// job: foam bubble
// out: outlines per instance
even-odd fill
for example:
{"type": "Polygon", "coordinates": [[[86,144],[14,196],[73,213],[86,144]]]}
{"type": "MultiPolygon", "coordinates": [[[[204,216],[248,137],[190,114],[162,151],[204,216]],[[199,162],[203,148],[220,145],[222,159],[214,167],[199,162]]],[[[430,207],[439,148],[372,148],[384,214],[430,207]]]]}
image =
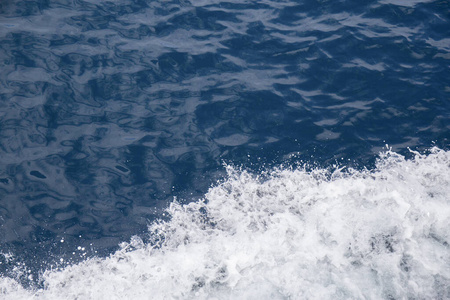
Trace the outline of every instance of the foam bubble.
{"type": "Polygon", "coordinates": [[[44,289],[31,291],[24,289],[11,278],[0,278],[0,296],[9,299],[160,299],[288,299],[316,298],[320,299],[379,298],[450,298],[450,232],[450,152],[433,148],[428,155],[415,154],[415,158],[407,160],[402,156],[389,151],[381,155],[375,169],[362,171],[339,169],[332,171],[321,169],[312,170],[280,168],[270,173],[257,175],[228,166],[228,179],[209,190],[203,200],[184,205],[174,202],[168,210],[171,220],[150,225],[151,244],[145,244],[138,236],[122,245],[122,249],[105,259],[95,258],[60,270],[46,271],[43,277],[44,289]]]}

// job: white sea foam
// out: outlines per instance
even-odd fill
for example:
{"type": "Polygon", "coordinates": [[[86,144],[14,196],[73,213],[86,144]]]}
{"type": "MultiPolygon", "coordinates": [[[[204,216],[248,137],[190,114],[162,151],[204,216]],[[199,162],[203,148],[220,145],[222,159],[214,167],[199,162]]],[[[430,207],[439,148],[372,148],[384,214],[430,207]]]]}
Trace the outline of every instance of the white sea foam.
{"type": "Polygon", "coordinates": [[[137,237],[122,245],[122,249],[106,259],[91,259],[58,271],[47,271],[44,276],[45,289],[31,291],[24,289],[12,279],[0,278],[0,298],[14,299],[275,299],[450,299],[450,152],[433,148],[428,155],[416,154],[414,159],[407,160],[394,152],[382,153],[376,169],[369,171],[336,170],[332,172],[324,170],[280,169],[260,177],[228,166],[228,178],[222,183],[210,189],[204,200],[184,205],[173,203],[168,210],[171,216],[170,221],[153,224],[150,229],[155,243],[146,245],[137,237]]]}

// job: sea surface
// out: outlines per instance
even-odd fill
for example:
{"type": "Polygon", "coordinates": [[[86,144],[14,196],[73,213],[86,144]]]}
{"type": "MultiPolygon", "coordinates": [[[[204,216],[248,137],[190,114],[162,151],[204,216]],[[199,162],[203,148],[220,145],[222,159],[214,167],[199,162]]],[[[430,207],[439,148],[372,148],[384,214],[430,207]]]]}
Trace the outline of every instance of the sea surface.
{"type": "Polygon", "coordinates": [[[323,0],[184,0],[180,1],[120,0],[0,0],[0,299],[450,299],[450,1],[444,0],[327,1],[323,0]]]}

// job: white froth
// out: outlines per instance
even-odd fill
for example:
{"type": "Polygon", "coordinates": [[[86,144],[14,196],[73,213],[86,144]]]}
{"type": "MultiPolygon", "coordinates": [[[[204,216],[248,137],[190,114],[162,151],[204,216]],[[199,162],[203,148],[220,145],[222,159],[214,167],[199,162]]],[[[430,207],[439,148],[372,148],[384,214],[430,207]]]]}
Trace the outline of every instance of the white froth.
{"type": "Polygon", "coordinates": [[[450,152],[432,149],[428,155],[417,154],[411,161],[393,152],[383,153],[374,171],[329,171],[318,169],[313,171],[280,169],[260,177],[228,167],[228,179],[208,192],[204,200],[184,205],[173,203],[168,210],[171,216],[170,221],[152,224],[150,230],[155,242],[147,246],[137,237],[122,245],[122,249],[106,259],[91,259],[58,271],[47,271],[44,276],[45,289],[31,291],[23,289],[11,278],[0,278],[0,297],[10,299],[281,299],[439,299],[450,298],[450,152]]]}

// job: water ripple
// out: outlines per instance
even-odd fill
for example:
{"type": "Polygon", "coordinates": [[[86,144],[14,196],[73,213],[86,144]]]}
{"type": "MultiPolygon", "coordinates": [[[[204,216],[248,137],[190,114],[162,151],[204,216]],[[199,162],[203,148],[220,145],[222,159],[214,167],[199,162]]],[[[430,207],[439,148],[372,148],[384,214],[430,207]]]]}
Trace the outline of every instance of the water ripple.
{"type": "Polygon", "coordinates": [[[449,54],[448,3],[424,1],[384,1],[361,3],[270,1],[127,1],[62,1],[3,1],[0,5],[0,62],[2,70],[0,76],[0,235],[7,248],[17,251],[39,247],[58,253],[55,238],[65,237],[69,246],[94,243],[93,250],[114,247],[120,241],[145,230],[147,225],[176,196],[187,201],[203,195],[210,185],[223,174],[222,161],[260,166],[280,162],[293,153],[323,165],[338,159],[347,159],[366,164],[387,143],[400,153],[407,147],[428,147],[433,142],[444,149],[448,144],[449,120],[449,54]]]}

